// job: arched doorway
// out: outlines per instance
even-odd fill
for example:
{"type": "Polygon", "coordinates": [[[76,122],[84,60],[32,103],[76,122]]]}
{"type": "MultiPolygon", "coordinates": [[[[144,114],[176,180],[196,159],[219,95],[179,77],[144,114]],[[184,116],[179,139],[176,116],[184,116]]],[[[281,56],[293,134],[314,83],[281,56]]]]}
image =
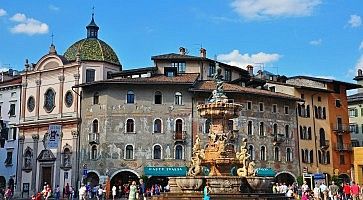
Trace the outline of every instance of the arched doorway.
{"type": "Polygon", "coordinates": [[[0,189],[5,189],[6,187],[6,180],[4,176],[0,176],[0,189]]]}
{"type": "Polygon", "coordinates": [[[345,183],[349,183],[350,181],[350,179],[349,175],[342,173],[344,174],[341,174],[338,176],[339,182],[345,183]]]}
{"type": "Polygon", "coordinates": [[[281,172],[277,174],[276,173],[275,179],[276,177],[276,182],[279,183],[284,183],[288,186],[294,184],[292,183],[296,182],[296,179],[293,174],[292,174],[288,172],[281,172]]]}
{"type": "Polygon", "coordinates": [[[99,183],[99,176],[94,172],[89,172],[87,173],[87,177],[86,181],[88,185],[88,182],[92,187],[92,188],[97,185],[102,184],[103,183],[99,183]]]}
{"type": "Polygon", "coordinates": [[[111,177],[111,182],[110,180],[111,188],[115,185],[117,189],[117,194],[115,194],[119,197],[123,196],[128,192],[129,186],[130,184],[131,186],[132,181],[136,181],[138,185],[139,181],[139,176],[135,173],[131,171],[127,171],[125,170],[123,171],[119,171],[115,173],[111,177]]]}

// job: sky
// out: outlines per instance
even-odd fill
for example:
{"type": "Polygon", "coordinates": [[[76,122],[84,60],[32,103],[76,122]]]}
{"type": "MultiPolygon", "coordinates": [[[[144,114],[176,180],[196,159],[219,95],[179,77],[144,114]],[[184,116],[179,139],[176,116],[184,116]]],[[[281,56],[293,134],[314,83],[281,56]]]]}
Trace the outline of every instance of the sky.
{"type": "Polygon", "coordinates": [[[89,23],[94,6],[95,21],[100,28],[98,37],[108,43],[115,51],[125,69],[153,66],[151,56],[169,53],[177,53],[180,46],[187,48],[188,55],[198,56],[200,47],[207,49],[207,57],[244,68],[249,64],[253,65],[255,70],[263,69],[276,74],[289,76],[304,75],[335,79],[352,83],[358,68],[363,68],[363,1],[359,0],[215,0],[202,1],[188,0],[140,0],[136,1],[116,0],[66,0],[62,1],[40,0],[0,0],[0,67],[23,70],[26,59],[35,64],[43,55],[47,54],[53,38],[58,54],[62,54],[75,42],[86,37],[86,27],[89,23]]]}

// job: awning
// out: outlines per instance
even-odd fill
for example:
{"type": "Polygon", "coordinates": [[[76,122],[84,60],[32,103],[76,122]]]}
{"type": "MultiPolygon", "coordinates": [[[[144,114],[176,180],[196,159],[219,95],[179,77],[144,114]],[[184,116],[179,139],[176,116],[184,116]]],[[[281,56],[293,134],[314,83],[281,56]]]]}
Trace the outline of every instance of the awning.
{"type": "Polygon", "coordinates": [[[186,176],[187,172],[187,167],[144,167],[144,174],[147,176],[178,176],[186,176]]]}
{"type": "Polygon", "coordinates": [[[263,177],[273,177],[277,174],[276,173],[273,169],[269,168],[257,168],[256,171],[256,176],[263,177]]]}

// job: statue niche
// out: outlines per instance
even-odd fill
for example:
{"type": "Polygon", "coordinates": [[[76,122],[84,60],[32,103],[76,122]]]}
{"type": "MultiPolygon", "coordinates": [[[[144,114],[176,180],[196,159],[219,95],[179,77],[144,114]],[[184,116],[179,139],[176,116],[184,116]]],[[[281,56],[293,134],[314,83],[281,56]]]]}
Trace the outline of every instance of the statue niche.
{"type": "Polygon", "coordinates": [[[33,150],[28,146],[25,150],[23,157],[23,170],[27,172],[30,172],[32,169],[32,164],[33,154],[33,150]]]}

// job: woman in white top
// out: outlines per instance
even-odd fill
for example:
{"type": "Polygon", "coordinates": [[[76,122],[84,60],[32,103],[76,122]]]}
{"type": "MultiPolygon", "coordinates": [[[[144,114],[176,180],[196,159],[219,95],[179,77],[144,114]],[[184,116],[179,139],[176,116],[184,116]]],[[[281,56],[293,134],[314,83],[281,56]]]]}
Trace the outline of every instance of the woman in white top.
{"type": "Polygon", "coordinates": [[[112,187],[112,194],[113,200],[115,200],[116,193],[116,189],[117,189],[115,185],[112,187]]]}

